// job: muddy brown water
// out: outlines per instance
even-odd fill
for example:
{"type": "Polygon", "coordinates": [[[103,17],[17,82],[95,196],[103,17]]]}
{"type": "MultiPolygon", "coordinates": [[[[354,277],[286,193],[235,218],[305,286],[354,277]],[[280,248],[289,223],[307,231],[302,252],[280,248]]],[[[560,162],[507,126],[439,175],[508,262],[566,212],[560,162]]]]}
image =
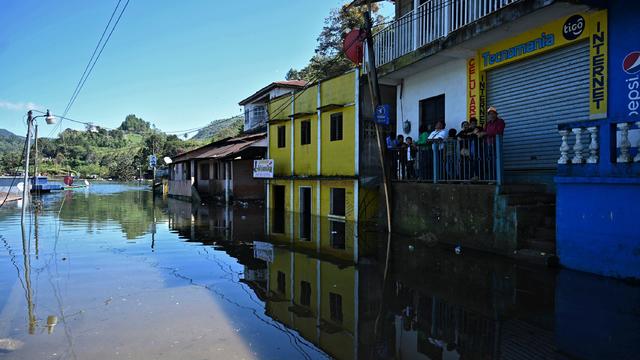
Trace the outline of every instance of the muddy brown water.
{"type": "Polygon", "coordinates": [[[636,284],[570,271],[539,268],[464,249],[459,256],[451,248],[434,246],[399,237],[393,237],[388,272],[384,277],[385,238],[361,235],[358,265],[346,259],[272,242],[265,225],[266,211],[258,204],[235,206],[197,205],[173,199],[154,198],[146,188],[132,184],[96,183],[88,189],[43,195],[41,211],[30,216],[24,230],[20,225],[20,203],[5,204],[0,210],[0,359],[439,359],[640,359],[640,289],[636,284]]]}

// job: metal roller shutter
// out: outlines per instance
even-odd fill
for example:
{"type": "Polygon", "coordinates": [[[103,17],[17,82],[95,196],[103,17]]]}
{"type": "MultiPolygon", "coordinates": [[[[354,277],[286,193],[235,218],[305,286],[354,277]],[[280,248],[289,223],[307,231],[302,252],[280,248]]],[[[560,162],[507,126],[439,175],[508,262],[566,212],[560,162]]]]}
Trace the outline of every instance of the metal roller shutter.
{"type": "Polygon", "coordinates": [[[487,106],[495,106],[506,124],[504,138],[503,157],[505,170],[549,170],[556,169],[561,139],[557,131],[557,124],[589,119],[589,49],[587,40],[577,44],[498,68],[487,73],[487,106]]]}

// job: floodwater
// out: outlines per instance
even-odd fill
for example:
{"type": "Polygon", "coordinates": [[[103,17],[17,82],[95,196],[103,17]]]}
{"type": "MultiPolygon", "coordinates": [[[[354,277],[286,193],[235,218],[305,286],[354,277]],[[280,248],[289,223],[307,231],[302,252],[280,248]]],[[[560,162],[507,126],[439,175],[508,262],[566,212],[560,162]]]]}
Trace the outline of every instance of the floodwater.
{"type": "Polygon", "coordinates": [[[386,237],[360,236],[361,251],[357,267],[346,257],[328,255],[271,243],[265,227],[265,210],[259,205],[199,206],[173,199],[154,198],[144,186],[98,183],[88,189],[41,196],[39,210],[30,216],[22,232],[19,204],[7,204],[0,209],[0,359],[432,359],[640,359],[640,288],[635,284],[564,270],[549,270],[463,249],[462,253],[401,238],[393,238],[385,275],[386,237]]]}

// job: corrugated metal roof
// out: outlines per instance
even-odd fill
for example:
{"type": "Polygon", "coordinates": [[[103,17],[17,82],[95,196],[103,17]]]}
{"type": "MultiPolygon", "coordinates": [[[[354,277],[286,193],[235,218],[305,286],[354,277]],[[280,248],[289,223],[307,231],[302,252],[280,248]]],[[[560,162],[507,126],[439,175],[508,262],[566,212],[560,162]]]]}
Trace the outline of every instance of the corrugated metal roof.
{"type": "Polygon", "coordinates": [[[176,156],[173,160],[174,163],[196,159],[204,159],[213,158],[217,159],[229,157],[247,148],[255,145],[266,138],[266,133],[262,133],[243,135],[233,138],[228,138],[204,146],[176,156]]]}

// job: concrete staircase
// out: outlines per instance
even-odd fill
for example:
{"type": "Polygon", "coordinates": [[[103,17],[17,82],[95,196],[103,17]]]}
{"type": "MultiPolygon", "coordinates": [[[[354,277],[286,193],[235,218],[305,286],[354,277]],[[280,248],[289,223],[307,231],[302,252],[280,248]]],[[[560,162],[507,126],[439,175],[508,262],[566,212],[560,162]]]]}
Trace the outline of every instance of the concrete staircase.
{"type": "Polygon", "coordinates": [[[556,219],[555,194],[547,193],[545,185],[539,184],[514,184],[501,186],[500,195],[506,197],[508,207],[516,213],[517,239],[517,249],[514,253],[514,257],[542,264],[553,265],[557,262],[555,237],[556,233],[556,219]]]}

